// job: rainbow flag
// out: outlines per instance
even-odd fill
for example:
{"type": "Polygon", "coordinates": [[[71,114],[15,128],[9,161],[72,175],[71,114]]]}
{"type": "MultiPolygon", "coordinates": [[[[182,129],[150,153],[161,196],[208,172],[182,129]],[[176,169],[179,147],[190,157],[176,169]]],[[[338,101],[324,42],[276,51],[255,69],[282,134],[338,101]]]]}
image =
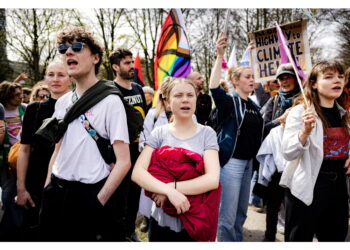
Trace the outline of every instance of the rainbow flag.
{"type": "Polygon", "coordinates": [[[184,78],[191,72],[190,57],[191,59],[188,39],[186,34],[185,23],[180,9],[171,9],[163,24],[160,37],[158,43],[156,53],[155,63],[154,67],[155,79],[155,90],[159,90],[158,89],[161,83],[166,76],[180,77],[184,78]]]}

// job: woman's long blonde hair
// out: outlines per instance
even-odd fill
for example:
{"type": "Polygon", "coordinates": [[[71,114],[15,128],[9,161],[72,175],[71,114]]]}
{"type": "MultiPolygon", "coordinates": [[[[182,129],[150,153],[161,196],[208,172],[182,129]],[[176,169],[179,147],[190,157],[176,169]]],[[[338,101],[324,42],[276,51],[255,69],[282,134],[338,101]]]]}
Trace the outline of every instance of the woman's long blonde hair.
{"type": "MultiPolygon", "coordinates": [[[[305,96],[308,102],[308,105],[312,104],[314,107],[317,114],[321,120],[323,125],[323,129],[331,127],[323,112],[320,103],[319,94],[318,96],[317,89],[312,88],[318,79],[319,73],[324,73],[329,70],[332,71],[337,72],[340,74],[344,74],[345,72],[343,65],[337,61],[333,60],[331,61],[321,61],[314,65],[305,82],[304,83],[304,90],[305,96]]],[[[339,105],[346,110],[347,94],[344,90],[343,93],[336,100],[339,105]]],[[[342,118],[342,126],[347,127],[350,125],[350,119],[349,114],[347,111],[342,118]]],[[[303,104],[304,108],[307,106],[302,96],[295,99],[294,105],[299,104],[303,104]]]]}
{"type": "Polygon", "coordinates": [[[30,98],[30,102],[36,101],[37,100],[37,96],[39,92],[39,91],[44,90],[48,92],[49,93],[51,93],[46,82],[44,81],[40,81],[38,82],[33,86],[32,91],[30,98]]]}

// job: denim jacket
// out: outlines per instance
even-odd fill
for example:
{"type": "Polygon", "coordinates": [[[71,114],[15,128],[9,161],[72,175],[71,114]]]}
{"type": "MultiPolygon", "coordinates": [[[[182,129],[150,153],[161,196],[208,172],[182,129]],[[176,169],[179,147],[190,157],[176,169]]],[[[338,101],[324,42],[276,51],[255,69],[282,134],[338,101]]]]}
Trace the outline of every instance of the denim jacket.
{"type": "MultiPolygon", "coordinates": [[[[225,92],[221,85],[216,88],[211,88],[210,91],[214,100],[216,106],[218,110],[218,117],[219,121],[224,121],[220,130],[217,134],[219,147],[219,157],[221,168],[229,161],[232,156],[234,152],[238,136],[240,132],[240,128],[243,122],[246,109],[246,105],[244,104],[242,105],[241,99],[237,93],[233,91],[233,97],[225,92]]],[[[259,107],[253,102],[248,98],[248,102],[252,102],[258,114],[259,114],[259,107]]]]}

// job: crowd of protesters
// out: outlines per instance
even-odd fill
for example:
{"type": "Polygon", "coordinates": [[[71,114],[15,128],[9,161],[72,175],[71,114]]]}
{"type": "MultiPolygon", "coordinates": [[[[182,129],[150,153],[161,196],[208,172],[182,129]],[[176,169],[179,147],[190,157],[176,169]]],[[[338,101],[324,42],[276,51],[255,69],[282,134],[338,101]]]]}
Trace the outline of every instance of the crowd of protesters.
{"type": "Polygon", "coordinates": [[[216,43],[216,55],[208,86],[200,72],[192,72],[186,78],[166,77],[156,93],[150,86],[143,87],[134,82],[134,61],[132,52],[124,47],[111,52],[108,59],[115,76],[113,81],[100,80],[97,76],[103,57],[103,49],[92,33],[81,27],[71,27],[57,34],[56,43],[61,57],[48,64],[44,80],[39,82],[31,89],[22,87],[18,82],[28,77],[23,73],[12,82],[5,81],[0,84],[0,182],[3,215],[0,224],[0,241],[140,241],[135,224],[138,215],[143,216],[141,232],[148,232],[148,241],[220,241],[229,242],[244,241],[243,228],[249,205],[257,212],[266,211],[266,229],[263,241],[275,241],[279,217],[283,222],[285,241],[312,241],[315,236],[318,241],[345,241],[349,225],[349,197],[347,183],[350,172],[349,145],[349,98],[347,88],[350,78],[350,72],[339,61],[322,61],[315,64],[303,82],[303,98],[297,74],[290,63],[279,65],[274,80],[256,84],[252,67],[244,66],[228,69],[228,81],[222,81],[222,62],[227,46],[227,37],[221,32],[216,43]],[[11,164],[10,155],[18,144],[15,164],[11,164]],[[43,138],[43,134],[50,137],[49,144],[43,138]]]}

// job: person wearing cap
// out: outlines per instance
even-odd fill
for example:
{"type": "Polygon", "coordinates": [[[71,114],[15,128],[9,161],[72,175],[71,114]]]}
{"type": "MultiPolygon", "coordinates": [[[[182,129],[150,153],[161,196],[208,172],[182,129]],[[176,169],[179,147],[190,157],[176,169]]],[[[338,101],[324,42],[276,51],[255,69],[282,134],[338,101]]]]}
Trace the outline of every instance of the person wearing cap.
{"type": "Polygon", "coordinates": [[[146,107],[145,114],[146,116],[150,108],[152,108],[152,104],[154,96],[154,89],[152,87],[148,86],[145,86],[142,88],[145,96],[146,102],[146,107]]]}
{"type": "MultiPolygon", "coordinates": [[[[289,110],[293,104],[293,100],[297,97],[300,92],[299,86],[297,82],[296,75],[293,69],[292,64],[288,63],[289,64],[281,64],[277,70],[276,74],[276,78],[280,86],[278,93],[267,102],[265,108],[266,108],[263,114],[265,125],[264,135],[267,136],[271,129],[280,125],[284,126],[289,110]]],[[[264,241],[275,241],[275,238],[277,230],[278,215],[284,196],[284,188],[278,185],[282,174],[276,171],[273,175],[271,180],[268,185],[265,199],[266,205],[266,227],[264,241]]]]}

